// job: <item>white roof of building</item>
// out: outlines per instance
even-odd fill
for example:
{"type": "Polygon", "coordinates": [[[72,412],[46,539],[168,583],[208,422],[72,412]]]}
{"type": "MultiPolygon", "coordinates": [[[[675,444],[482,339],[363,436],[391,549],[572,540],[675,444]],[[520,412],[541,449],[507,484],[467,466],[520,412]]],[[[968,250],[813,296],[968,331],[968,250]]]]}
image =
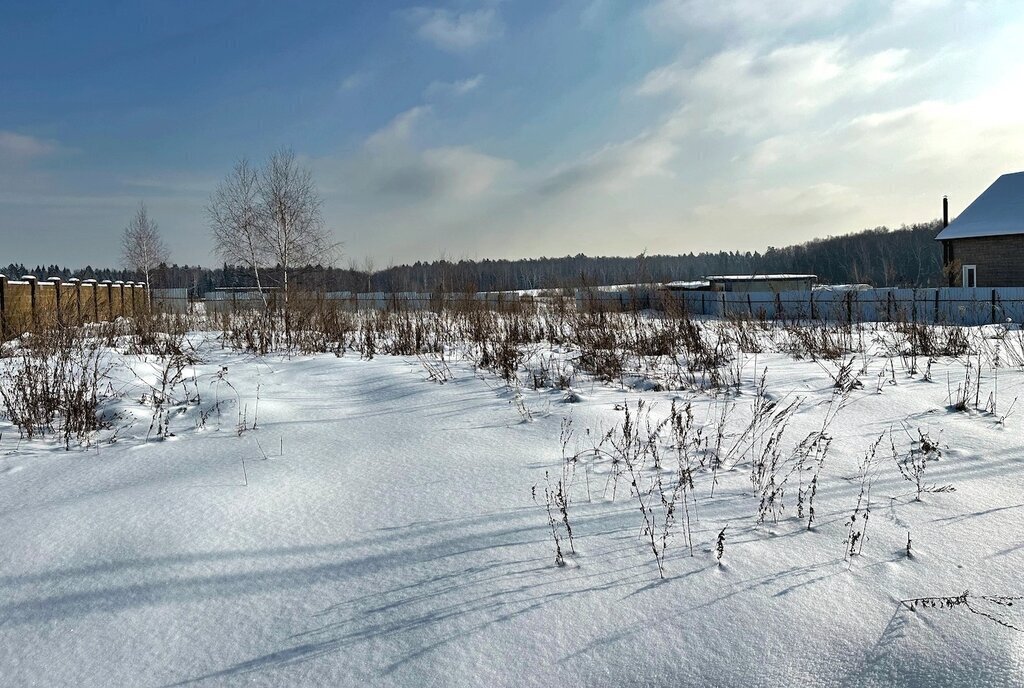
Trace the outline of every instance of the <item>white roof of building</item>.
{"type": "Polygon", "coordinates": [[[942,240],[1018,234],[1024,233],[1024,171],[1002,175],[990,186],[953,221],[937,235],[936,240],[942,240]]]}
{"type": "Polygon", "coordinates": [[[709,287],[710,283],[704,280],[698,280],[696,281],[675,281],[667,283],[663,285],[665,288],[685,290],[690,289],[699,289],[709,287]]]}
{"type": "Polygon", "coordinates": [[[866,291],[874,288],[870,285],[857,283],[859,284],[836,284],[816,285],[812,287],[813,291],[830,292],[866,291]]]}
{"type": "Polygon", "coordinates": [[[755,275],[727,275],[707,276],[705,279],[712,281],[767,281],[790,280],[797,280],[816,279],[817,276],[812,274],[757,274],[755,275]]]}

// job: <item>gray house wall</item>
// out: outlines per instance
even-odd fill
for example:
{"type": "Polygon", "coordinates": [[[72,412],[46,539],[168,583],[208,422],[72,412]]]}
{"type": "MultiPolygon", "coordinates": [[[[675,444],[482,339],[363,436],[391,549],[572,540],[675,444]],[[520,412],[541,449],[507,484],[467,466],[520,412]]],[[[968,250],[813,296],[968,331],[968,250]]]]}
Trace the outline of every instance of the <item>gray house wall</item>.
{"type": "Polygon", "coordinates": [[[976,265],[977,287],[1024,287],[1024,234],[999,236],[955,239],[949,241],[952,247],[952,256],[948,256],[956,266],[953,276],[953,286],[962,286],[962,265],[976,265]]]}

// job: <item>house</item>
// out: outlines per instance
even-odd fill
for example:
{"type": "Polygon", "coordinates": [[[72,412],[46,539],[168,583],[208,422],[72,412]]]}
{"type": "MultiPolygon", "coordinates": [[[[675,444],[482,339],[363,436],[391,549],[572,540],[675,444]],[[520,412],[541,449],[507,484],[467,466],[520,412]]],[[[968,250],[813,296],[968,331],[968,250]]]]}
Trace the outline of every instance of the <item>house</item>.
{"type": "Polygon", "coordinates": [[[704,278],[710,283],[710,290],[714,291],[735,292],[770,292],[793,291],[810,291],[818,276],[811,274],[764,274],[762,275],[730,275],[708,276],[704,278]]]}
{"type": "Polygon", "coordinates": [[[1003,174],[952,222],[948,222],[948,201],[944,199],[944,227],[935,238],[942,243],[944,270],[951,286],[976,287],[1024,287],[1024,172],[1003,174]]]}

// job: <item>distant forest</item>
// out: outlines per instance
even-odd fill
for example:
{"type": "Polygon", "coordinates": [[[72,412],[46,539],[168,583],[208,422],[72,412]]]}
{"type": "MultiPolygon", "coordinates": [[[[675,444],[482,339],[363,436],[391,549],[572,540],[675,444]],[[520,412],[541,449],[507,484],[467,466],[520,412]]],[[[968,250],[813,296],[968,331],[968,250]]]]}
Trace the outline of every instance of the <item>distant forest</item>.
{"type": "MultiPolygon", "coordinates": [[[[307,288],[328,291],[447,291],[456,292],[571,287],[689,280],[719,274],[816,273],[820,283],[839,284],[862,283],[878,286],[924,287],[941,285],[941,251],[934,238],[941,226],[938,221],[892,229],[881,227],[846,235],[817,239],[801,244],[758,252],[727,252],[674,255],[643,255],[635,257],[592,257],[581,254],[566,257],[511,260],[442,260],[372,269],[307,266],[295,276],[296,282],[307,288]]],[[[153,276],[153,288],[188,288],[199,294],[221,287],[255,286],[251,272],[229,265],[213,268],[173,264],[160,266],[153,276]]],[[[29,267],[12,263],[2,270],[10,278],[33,274],[42,279],[49,277],[122,280],[139,279],[139,275],[127,270],[85,268],[74,271],[57,265],[29,267]]],[[[264,285],[275,285],[280,276],[272,269],[261,272],[264,285]]]]}

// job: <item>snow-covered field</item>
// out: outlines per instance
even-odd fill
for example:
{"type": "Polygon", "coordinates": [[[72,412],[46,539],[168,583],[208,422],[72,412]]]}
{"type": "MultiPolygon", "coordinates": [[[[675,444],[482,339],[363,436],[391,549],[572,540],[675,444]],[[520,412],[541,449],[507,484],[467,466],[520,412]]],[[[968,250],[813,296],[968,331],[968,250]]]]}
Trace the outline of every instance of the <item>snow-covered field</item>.
{"type": "MultiPolygon", "coordinates": [[[[334,354],[255,356],[223,347],[215,332],[190,333],[198,361],[186,367],[160,410],[152,403],[166,361],[105,349],[111,368],[102,409],[110,424],[68,452],[53,435],[24,442],[8,419],[0,424],[0,685],[133,686],[201,685],[482,686],[816,685],[1008,686],[1024,684],[1024,607],[1004,598],[1024,595],[1024,399],[1024,377],[992,330],[969,331],[985,350],[966,412],[952,409],[969,359],[920,360],[913,376],[901,357],[854,355],[846,393],[836,388],[842,361],[811,360],[769,350],[739,355],[729,364],[733,390],[661,389],[656,385],[609,383],[576,374],[572,390],[511,384],[461,358],[334,354]],[[674,509],[660,575],[644,516],[653,522],[656,549],[665,530],[664,494],[674,509]],[[564,479],[571,543],[556,502],[549,515],[544,494],[564,479]],[[627,410],[637,432],[633,445],[622,435],[627,410]],[[565,564],[557,567],[553,534],[559,537],[565,564]],[[662,424],[674,407],[679,428],[662,424]],[[682,474],[693,486],[672,492],[682,474]]],[[[532,350],[561,369],[572,366],[575,353],[561,346],[532,350]]]]}

